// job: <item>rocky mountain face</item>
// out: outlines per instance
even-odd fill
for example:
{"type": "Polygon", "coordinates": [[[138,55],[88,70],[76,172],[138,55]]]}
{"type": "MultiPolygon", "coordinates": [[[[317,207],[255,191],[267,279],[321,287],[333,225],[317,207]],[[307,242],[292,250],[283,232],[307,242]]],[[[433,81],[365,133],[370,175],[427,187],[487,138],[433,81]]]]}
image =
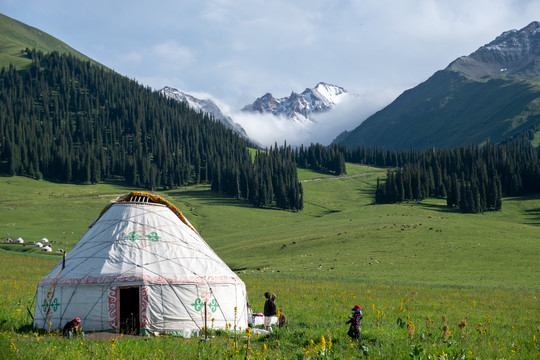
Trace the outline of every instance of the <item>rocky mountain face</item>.
{"type": "Polygon", "coordinates": [[[488,44],[481,47],[476,51],[468,56],[464,56],[457,59],[448,66],[447,70],[457,71],[468,77],[478,80],[486,77],[503,75],[524,78],[528,80],[532,78],[538,78],[540,74],[540,23],[536,20],[521,30],[512,30],[504,32],[493,41],[488,44]]]}
{"type": "Polygon", "coordinates": [[[256,99],[253,103],[244,107],[242,111],[248,112],[271,113],[277,116],[282,116],[299,123],[304,124],[310,124],[314,114],[325,112],[332,109],[349,94],[346,90],[341,87],[321,82],[311,89],[307,88],[301,93],[292,92],[288,97],[276,99],[270,92],[261,97],[256,99]]]}
{"type": "Polygon", "coordinates": [[[351,147],[358,146],[381,146],[386,148],[399,149],[466,146],[472,144],[481,144],[488,140],[494,144],[517,138],[530,140],[540,134],[540,23],[536,21],[520,30],[505,31],[493,41],[481,47],[472,54],[458,58],[446,68],[437,72],[420,85],[406,91],[385,108],[371,116],[352,131],[340,134],[333,142],[351,147]]]}
{"type": "Polygon", "coordinates": [[[205,113],[213,117],[217,121],[221,122],[225,126],[244,138],[249,138],[242,126],[234,122],[232,118],[222,113],[221,109],[210,99],[199,99],[189,94],[174,88],[169,87],[165,87],[159,91],[162,95],[180,102],[184,102],[192,109],[196,111],[205,113]]]}

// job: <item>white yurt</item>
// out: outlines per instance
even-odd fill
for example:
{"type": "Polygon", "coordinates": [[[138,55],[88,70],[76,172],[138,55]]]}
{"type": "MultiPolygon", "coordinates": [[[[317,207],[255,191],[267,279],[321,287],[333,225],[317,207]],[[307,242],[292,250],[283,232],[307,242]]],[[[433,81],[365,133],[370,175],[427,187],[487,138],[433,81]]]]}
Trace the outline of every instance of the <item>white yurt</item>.
{"type": "Polygon", "coordinates": [[[205,328],[238,330],[247,328],[247,296],[244,283],[214,252],[175,206],[161,197],[145,192],[133,192],[120,197],[108,204],[73,248],[38,284],[34,320],[35,327],[49,330],[62,329],[66,322],[78,317],[82,320],[82,328],[86,331],[104,331],[146,334],[158,332],[188,336],[205,328]]]}

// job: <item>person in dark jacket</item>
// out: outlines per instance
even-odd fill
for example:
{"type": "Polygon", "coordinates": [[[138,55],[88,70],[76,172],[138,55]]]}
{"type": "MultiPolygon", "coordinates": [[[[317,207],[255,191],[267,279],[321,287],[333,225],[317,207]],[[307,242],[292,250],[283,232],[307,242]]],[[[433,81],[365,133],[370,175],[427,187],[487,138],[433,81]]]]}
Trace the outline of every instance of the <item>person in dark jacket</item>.
{"type": "Polygon", "coordinates": [[[357,341],[359,341],[360,337],[361,326],[361,322],[363,318],[363,315],[361,311],[361,307],[358,305],[354,305],[356,306],[351,309],[353,312],[352,316],[349,316],[349,320],[345,324],[350,324],[349,329],[347,334],[353,339],[357,341]]]}
{"type": "Polygon", "coordinates": [[[80,332],[81,330],[80,323],[81,325],[81,320],[78,316],[76,318],[66,323],[63,329],[62,334],[63,336],[67,336],[70,338],[74,335],[80,332]]]}
{"type": "Polygon", "coordinates": [[[276,306],[274,302],[272,301],[271,296],[269,292],[265,292],[264,297],[265,295],[265,302],[263,314],[264,316],[264,326],[267,331],[272,332],[271,322],[271,318],[277,314],[276,306]]]}

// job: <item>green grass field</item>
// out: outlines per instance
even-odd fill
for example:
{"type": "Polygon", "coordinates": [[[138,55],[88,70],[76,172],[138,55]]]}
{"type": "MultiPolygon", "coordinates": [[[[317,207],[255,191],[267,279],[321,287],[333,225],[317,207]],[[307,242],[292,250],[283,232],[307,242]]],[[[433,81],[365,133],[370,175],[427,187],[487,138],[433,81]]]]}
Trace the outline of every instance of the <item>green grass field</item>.
{"type": "MultiPolygon", "coordinates": [[[[299,169],[305,195],[305,210],[297,213],[254,208],[244,202],[213,193],[205,185],[158,193],[179,207],[208,243],[246,283],[250,300],[255,311],[262,311],[264,290],[278,294],[277,303],[289,317],[288,327],[267,337],[251,337],[248,358],[307,358],[351,359],[361,357],[375,359],[403,358],[432,359],[520,359],[540,357],[540,346],[536,338],[540,331],[540,278],[538,270],[540,255],[540,196],[504,199],[502,212],[479,215],[464,214],[448,209],[443,199],[395,205],[373,205],[373,192],[377,177],[384,177],[387,170],[348,164],[348,174],[339,178],[299,169]],[[346,335],[346,320],[352,305],[361,304],[365,315],[360,349],[353,346],[346,335]]],[[[2,177],[0,183],[0,239],[23,237],[28,246],[5,244],[0,245],[0,348],[10,349],[0,354],[0,358],[47,359],[90,358],[246,358],[245,338],[219,334],[208,344],[197,340],[168,337],[98,341],[87,339],[68,341],[53,334],[33,333],[28,307],[32,312],[36,283],[61,259],[58,254],[43,255],[31,243],[45,237],[52,241],[53,249],[62,248],[69,251],[106,204],[117,196],[135,189],[109,184],[83,186],[59,184],[18,177],[2,177]]]]}
{"type": "Polygon", "coordinates": [[[27,48],[42,51],[46,53],[56,51],[60,53],[68,53],[85,61],[88,61],[99,66],[103,66],[74,49],[63,42],[44,32],[36,28],[27,25],[0,13],[0,33],[3,35],[0,38],[0,68],[4,67],[8,68],[12,64],[19,69],[30,65],[31,61],[21,53],[27,48]]]}

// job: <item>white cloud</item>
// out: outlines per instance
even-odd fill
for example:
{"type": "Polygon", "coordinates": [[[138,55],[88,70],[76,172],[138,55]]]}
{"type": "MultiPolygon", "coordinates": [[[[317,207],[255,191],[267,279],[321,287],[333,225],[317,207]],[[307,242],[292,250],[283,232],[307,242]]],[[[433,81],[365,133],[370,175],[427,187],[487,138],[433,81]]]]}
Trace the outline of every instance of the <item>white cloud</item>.
{"type": "Polygon", "coordinates": [[[228,110],[230,116],[244,128],[251,139],[264,146],[273,146],[276,141],[280,146],[285,141],[292,146],[307,145],[314,143],[320,143],[328,146],[343,130],[352,130],[368,117],[393,100],[397,94],[391,89],[374,93],[366,93],[358,96],[352,95],[342,101],[327,113],[319,114],[312,119],[313,123],[308,125],[300,124],[288,119],[270,114],[249,113],[232,110],[222,103],[216,102],[224,109],[228,110]]]}
{"type": "Polygon", "coordinates": [[[151,49],[155,52],[149,56],[154,57],[158,60],[168,65],[168,69],[172,71],[179,70],[184,68],[193,63],[195,59],[194,53],[187,47],[179,45],[175,40],[169,40],[165,42],[156,45],[151,49]]]}

